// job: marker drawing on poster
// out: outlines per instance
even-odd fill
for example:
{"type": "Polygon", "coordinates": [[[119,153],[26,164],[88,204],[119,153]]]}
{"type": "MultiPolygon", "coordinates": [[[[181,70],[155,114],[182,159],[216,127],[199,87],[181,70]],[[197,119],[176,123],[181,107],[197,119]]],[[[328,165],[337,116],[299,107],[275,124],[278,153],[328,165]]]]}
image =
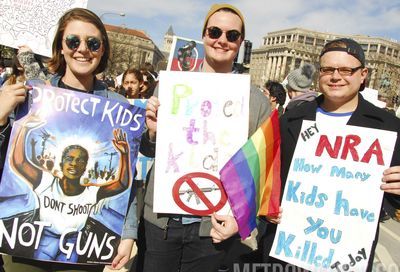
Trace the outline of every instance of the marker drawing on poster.
{"type": "Polygon", "coordinates": [[[232,155],[246,142],[248,134],[249,96],[250,80],[248,75],[208,73],[191,73],[171,71],[160,73],[159,94],[160,106],[158,112],[156,157],[155,168],[154,203],[154,212],[162,213],[208,215],[215,212],[228,214],[229,210],[226,196],[219,179],[219,171],[232,155]]]}
{"type": "Polygon", "coordinates": [[[59,18],[68,10],[75,7],[87,8],[87,0],[65,0],[61,1],[27,0],[14,1],[4,0],[0,0],[0,44],[11,47],[16,48],[23,45],[28,45],[34,53],[45,56],[50,57],[52,44],[59,18]]]}
{"type": "Polygon", "coordinates": [[[333,126],[317,126],[316,122],[304,121],[296,147],[289,172],[282,201],[283,214],[282,221],[278,228],[270,255],[274,257],[312,271],[365,271],[378,224],[383,192],[380,188],[382,173],[390,164],[397,136],[395,132],[352,126],[347,126],[342,129],[338,129],[333,126]]]}
{"type": "Polygon", "coordinates": [[[116,254],[127,210],[141,136],[144,127],[145,109],[135,106],[94,95],[66,90],[41,84],[32,90],[33,103],[27,115],[14,122],[0,188],[0,251],[11,255],[49,261],[77,263],[110,263],[116,254]]]}

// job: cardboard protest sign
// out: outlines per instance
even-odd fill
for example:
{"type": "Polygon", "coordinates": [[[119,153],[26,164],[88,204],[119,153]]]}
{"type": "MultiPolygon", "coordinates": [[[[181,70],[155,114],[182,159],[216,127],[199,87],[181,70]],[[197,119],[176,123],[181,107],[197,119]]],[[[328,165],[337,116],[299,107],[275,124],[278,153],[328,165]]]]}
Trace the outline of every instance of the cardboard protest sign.
{"type": "MultiPolygon", "coordinates": [[[[148,172],[152,166],[154,161],[154,158],[152,158],[145,156],[139,152],[138,153],[137,157],[136,170],[136,175],[135,179],[145,181],[148,172]]],[[[128,99],[128,100],[130,104],[138,106],[144,108],[146,107],[147,99],[128,99]]]]}
{"type": "Polygon", "coordinates": [[[32,95],[33,103],[27,115],[14,122],[3,174],[0,185],[0,251],[8,254],[41,260],[75,263],[110,263],[117,252],[128,204],[142,131],[144,127],[145,109],[98,96],[42,85],[34,87],[32,95]]]}
{"type": "Polygon", "coordinates": [[[13,1],[0,0],[0,44],[16,48],[22,45],[27,45],[32,49],[34,53],[45,56],[50,57],[52,44],[59,18],[68,10],[77,7],[87,8],[87,0],[43,1],[45,0],[13,1]]]}
{"type": "Polygon", "coordinates": [[[167,67],[167,71],[197,71],[199,70],[204,58],[204,48],[202,42],[181,37],[173,36],[173,40],[169,56],[167,67]]]}
{"type": "Polygon", "coordinates": [[[278,228],[270,255],[274,257],[311,271],[365,271],[367,265],[379,218],[383,192],[380,187],[383,170],[389,167],[397,135],[393,132],[367,128],[351,126],[336,127],[329,124],[319,125],[311,121],[304,121],[290,168],[282,201],[283,214],[282,221],[278,228]]]}
{"type": "Polygon", "coordinates": [[[219,179],[219,171],[232,155],[246,142],[248,131],[250,80],[249,75],[208,73],[160,72],[159,95],[160,105],[157,118],[157,139],[155,169],[154,202],[154,212],[162,213],[208,215],[214,212],[227,213],[229,209],[226,196],[219,179]]]}

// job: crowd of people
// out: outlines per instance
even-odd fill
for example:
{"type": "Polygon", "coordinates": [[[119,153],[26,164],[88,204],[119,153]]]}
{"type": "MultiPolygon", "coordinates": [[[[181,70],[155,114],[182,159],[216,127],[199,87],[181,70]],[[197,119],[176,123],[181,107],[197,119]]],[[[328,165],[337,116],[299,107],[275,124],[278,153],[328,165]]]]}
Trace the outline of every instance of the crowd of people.
{"type": "MultiPolygon", "coordinates": [[[[149,157],[155,157],[157,126],[157,112],[161,103],[158,98],[158,76],[151,64],[128,68],[122,75],[120,85],[113,80],[107,80],[104,75],[110,51],[110,45],[105,27],[97,15],[86,9],[76,8],[66,12],[60,19],[52,47],[52,57],[46,63],[45,70],[42,62],[24,45],[16,51],[15,67],[12,75],[5,79],[3,75],[4,66],[0,64],[1,81],[0,104],[0,175],[3,168],[14,117],[14,111],[26,98],[30,87],[22,83],[29,79],[44,79],[51,85],[78,92],[88,93],[126,102],[130,99],[147,99],[146,112],[146,129],[141,139],[140,152],[149,157]]],[[[363,48],[354,40],[343,38],[330,41],[324,46],[320,54],[318,77],[315,65],[306,64],[290,72],[284,84],[274,81],[267,81],[261,91],[254,86],[250,86],[248,138],[254,133],[275,109],[279,110],[281,133],[281,172],[283,187],[287,176],[303,120],[313,120],[318,123],[329,122],[340,127],[350,125],[394,131],[400,136],[400,119],[366,101],[360,93],[364,88],[368,73],[363,48]],[[318,90],[313,83],[318,80],[318,90]]],[[[132,201],[129,207],[120,245],[110,268],[119,269],[129,261],[132,245],[137,241],[138,251],[136,264],[130,271],[181,271],[234,271],[233,264],[256,263],[268,263],[286,266],[284,262],[269,257],[277,225],[285,215],[284,211],[275,217],[260,217],[258,228],[258,250],[254,251],[243,243],[238,234],[238,226],[234,217],[229,215],[192,216],[153,213],[154,170],[152,166],[147,176],[146,186],[141,210],[136,209],[136,201],[132,201]]],[[[237,73],[232,67],[246,34],[245,21],[242,12],[230,4],[213,4],[205,17],[202,33],[205,54],[203,63],[197,72],[208,73],[237,73]]],[[[103,271],[104,265],[85,265],[47,262],[3,255],[3,270],[8,271],[103,271]]],[[[397,154],[400,149],[400,137],[398,137],[390,166],[382,175],[382,186],[385,203],[395,210],[400,208],[400,158],[397,154]]],[[[122,153],[126,138],[116,133],[116,147],[122,153]]],[[[378,229],[369,259],[367,271],[371,271],[378,234],[378,229]]],[[[79,156],[85,156],[79,147],[74,147],[79,156]]]]}

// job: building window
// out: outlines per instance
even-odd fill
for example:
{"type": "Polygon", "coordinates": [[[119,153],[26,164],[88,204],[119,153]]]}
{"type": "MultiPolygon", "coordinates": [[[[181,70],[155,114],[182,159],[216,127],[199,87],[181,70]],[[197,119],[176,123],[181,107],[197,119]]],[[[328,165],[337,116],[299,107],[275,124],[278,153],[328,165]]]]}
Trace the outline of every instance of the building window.
{"type": "Polygon", "coordinates": [[[387,55],[391,56],[393,51],[393,49],[392,48],[388,48],[387,51],[387,55]]]}
{"type": "Polygon", "coordinates": [[[304,36],[300,35],[298,37],[298,42],[300,43],[304,43],[304,36]]]}
{"type": "Polygon", "coordinates": [[[312,37],[306,37],[305,43],[308,45],[313,45],[314,43],[314,38],[312,37]]]}
{"type": "Polygon", "coordinates": [[[366,52],[367,52],[368,48],[368,44],[361,44],[362,49],[366,52]]]}
{"type": "Polygon", "coordinates": [[[386,46],[381,45],[380,48],[379,53],[384,54],[385,54],[386,48],[386,46]]]}
{"type": "Polygon", "coordinates": [[[297,58],[295,60],[295,69],[299,68],[301,64],[302,60],[303,59],[297,58]]]}
{"type": "Polygon", "coordinates": [[[317,39],[316,41],[316,45],[319,46],[324,46],[324,40],[322,39],[317,39]]]}
{"type": "Polygon", "coordinates": [[[396,59],[398,56],[398,50],[394,50],[394,53],[393,55],[396,59]]]}
{"type": "Polygon", "coordinates": [[[369,52],[372,53],[376,53],[377,51],[377,45],[375,44],[371,44],[370,47],[369,52]]]}
{"type": "Polygon", "coordinates": [[[286,35],[286,42],[290,42],[291,40],[291,35],[286,35]]]}

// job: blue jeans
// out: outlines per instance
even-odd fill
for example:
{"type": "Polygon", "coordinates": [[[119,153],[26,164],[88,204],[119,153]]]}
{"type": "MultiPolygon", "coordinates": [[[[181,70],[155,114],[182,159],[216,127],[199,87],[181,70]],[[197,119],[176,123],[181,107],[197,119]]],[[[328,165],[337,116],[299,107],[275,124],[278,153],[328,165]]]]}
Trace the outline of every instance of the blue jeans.
{"type": "Polygon", "coordinates": [[[152,272],[156,271],[161,272],[202,272],[206,271],[208,272],[217,271],[225,255],[224,243],[218,244],[213,244],[211,237],[199,237],[199,229],[200,223],[183,224],[179,221],[170,219],[168,224],[167,235],[165,236],[164,230],[156,226],[145,220],[145,226],[146,248],[144,264],[144,272],[152,272]]]}
{"type": "MultiPolygon", "coordinates": [[[[60,235],[55,234],[45,229],[43,233],[38,247],[35,251],[34,255],[34,259],[49,260],[64,262],[69,262],[74,263],[78,261],[78,256],[76,252],[75,247],[74,249],[70,257],[71,258],[67,258],[66,254],[62,253],[59,248],[60,235]]],[[[77,233],[72,233],[74,234],[64,238],[64,245],[67,243],[75,245],[77,241],[77,233]]]]}

